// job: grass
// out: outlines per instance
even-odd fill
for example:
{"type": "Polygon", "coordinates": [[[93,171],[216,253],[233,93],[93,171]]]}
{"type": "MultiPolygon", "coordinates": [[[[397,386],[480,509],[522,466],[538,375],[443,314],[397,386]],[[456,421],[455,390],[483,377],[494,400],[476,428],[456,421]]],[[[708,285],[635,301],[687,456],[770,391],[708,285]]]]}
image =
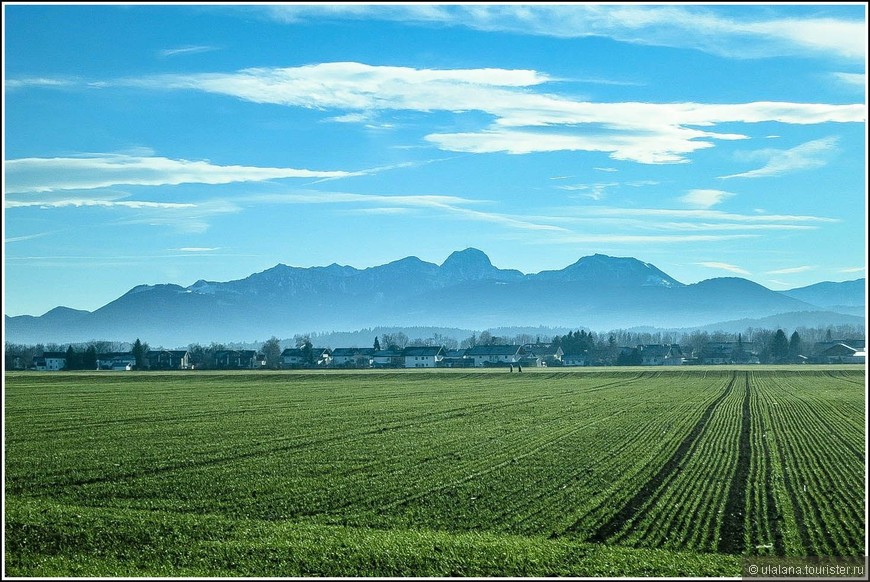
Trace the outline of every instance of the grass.
{"type": "Polygon", "coordinates": [[[6,574],[16,576],[740,576],[740,554],[864,555],[864,483],[864,367],[751,368],[525,370],[522,375],[501,370],[128,373],[13,373],[5,375],[6,574]],[[811,484],[805,495],[796,484],[811,484]],[[825,455],[837,462],[825,468],[825,455]]]}

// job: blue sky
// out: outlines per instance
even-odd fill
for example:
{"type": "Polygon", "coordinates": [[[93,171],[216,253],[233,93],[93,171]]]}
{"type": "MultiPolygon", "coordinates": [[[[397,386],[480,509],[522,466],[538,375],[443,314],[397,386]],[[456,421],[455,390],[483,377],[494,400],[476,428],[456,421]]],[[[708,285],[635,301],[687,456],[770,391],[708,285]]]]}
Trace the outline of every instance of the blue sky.
{"type": "Polygon", "coordinates": [[[866,4],[734,5],[439,5],[5,5],[4,15],[4,313],[40,315],[58,304],[92,311],[137,285],[238,279],[281,263],[303,267],[338,263],[364,269],[412,255],[440,264],[451,252],[473,246],[486,252],[496,266],[530,273],[562,268],[591,253],[637,257],[687,284],[720,276],[742,276],[776,290],[866,276],[866,4]]]}

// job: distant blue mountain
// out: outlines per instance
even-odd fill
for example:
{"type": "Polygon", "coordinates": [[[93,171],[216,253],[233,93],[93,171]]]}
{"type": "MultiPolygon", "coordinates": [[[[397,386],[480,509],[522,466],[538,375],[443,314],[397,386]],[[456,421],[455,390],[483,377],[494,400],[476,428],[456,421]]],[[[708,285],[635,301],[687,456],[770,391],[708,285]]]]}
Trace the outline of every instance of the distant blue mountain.
{"type": "MultiPolygon", "coordinates": [[[[452,253],[440,266],[411,257],[363,270],[334,264],[324,267],[300,268],[281,264],[243,279],[226,282],[200,280],[188,287],[168,284],[139,286],[91,313],[59,307],[39,317],[28,316],[6,317],[6,340],[19,343],[76,342],[97,339],[129,341],[137,337],[154,345],[179,346],[194,342],[258,341],[274,335],[284,338],[312,331],[344,331],[382,326],[431,326],[478,329],[512,326],[546,326],[605,330],[646,326],[666,328],[697,327],[721,321],[761,318],[783,313],[825,311],[819,301],[835,296],[840,302],[840,283],[808,293],[806,288],[780,293],[741,278],[716,278],[686,286],[650,264],[628,257],[588,256],[563,269],[532,274],[496,268],[484,252],[471,248],[452,253]]],[[[843,297],[853,297],[854,291],[843,291],[843,297]]]]}
{"type": "Polygon", "coordinates": [[[824,282],[780,292],[787,296],[822,307],[865,307],[866,280],[863,278],[844,282],[824,282]]]}

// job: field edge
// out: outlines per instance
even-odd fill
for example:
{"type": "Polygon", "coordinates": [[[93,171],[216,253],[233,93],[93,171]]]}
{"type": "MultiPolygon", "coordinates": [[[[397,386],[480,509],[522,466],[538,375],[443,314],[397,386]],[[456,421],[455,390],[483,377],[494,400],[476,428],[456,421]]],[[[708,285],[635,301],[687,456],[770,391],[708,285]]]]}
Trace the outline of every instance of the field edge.
{"type": "Polygon", "coordinates": [[[485,532],[451,532],[415,529],[387,530],[321,524],[310,521],[229,520],[224,516],[65,505],[40,499],[8,496],[5,507],[5,575],[12,577],[242,576],[261,577],[313,576],[335,577],[739,577],[741,561],[739,556],[636,548],[485,532]]]}

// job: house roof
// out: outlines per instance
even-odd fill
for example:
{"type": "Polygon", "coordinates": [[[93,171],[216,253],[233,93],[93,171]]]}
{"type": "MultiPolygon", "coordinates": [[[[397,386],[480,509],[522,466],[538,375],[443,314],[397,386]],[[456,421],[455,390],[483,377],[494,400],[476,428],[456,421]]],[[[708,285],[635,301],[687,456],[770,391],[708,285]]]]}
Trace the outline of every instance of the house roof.
{"type": "Polygon", "coordinates": [[[405,357],[424,356],[430,356],[428,357],[436,356],[444,351],[441,346],[415,346],[413,347],[408,347],[403,350],[403,354],[405,357]]]}
{"type": "Polygon", "coordinates": [[[160,354],[169,354],[174,357],[182,358],[189,353],[188,350],[150,350],[146,353],[147,357],[152,357],[156,356],[160,354]]]}
{"type": "Polygon", "coordinates": [[[373,357],[377,358],[392,357],[401,357],[403,354],[403,352],[399,350],[383,349],[385,350],[378,350],[374,352],[373,357]]]}
{"type": "Polygon", "coordinates": [[[487,346],[476,346],[469,348],[465,355],[470,356],[489,356],[493,355],[498,356],[515,355],[521,352],[522,346],[518,345],[491,345],[487,346]]]}
{"type": "Polygon", "coordinates": [[[826,356],[851,356],[856,355],[860,351],[848,345],[842,343],[838,343],[826,349],[822,354],[826,356]]]}
{"type": "Polygon", "coordinates": [[[521,347],[528,354],[545,357],[546,356],[557,356],[565,353],[560,346],[554,346],[551,344],[526,344],[521,347]]]}
{"type": "MultiPolygon", "coordinates": [[[[300,348],[288,348],[283,350],[281,354],[282,357],[304,357],[303,350],[300,348]]],[[[325,353],[329,354],[333,353],[327,348],[312,348],[310,352],[314,355],[321,355],[325,353]]]]}
{"type": "Polygon", "coordinates": [[[235,356],[239,356],[247,358],[254,358],[257,353],[253,350],[220,350],[215,352],[215,357],[235,356]]]}
{"type": "Polygon", "coordinates": [[[344,357],[365,356],[370,356],[375,352],[374,348],[336,348],[332,350],[332,357],[344,357]]]}

